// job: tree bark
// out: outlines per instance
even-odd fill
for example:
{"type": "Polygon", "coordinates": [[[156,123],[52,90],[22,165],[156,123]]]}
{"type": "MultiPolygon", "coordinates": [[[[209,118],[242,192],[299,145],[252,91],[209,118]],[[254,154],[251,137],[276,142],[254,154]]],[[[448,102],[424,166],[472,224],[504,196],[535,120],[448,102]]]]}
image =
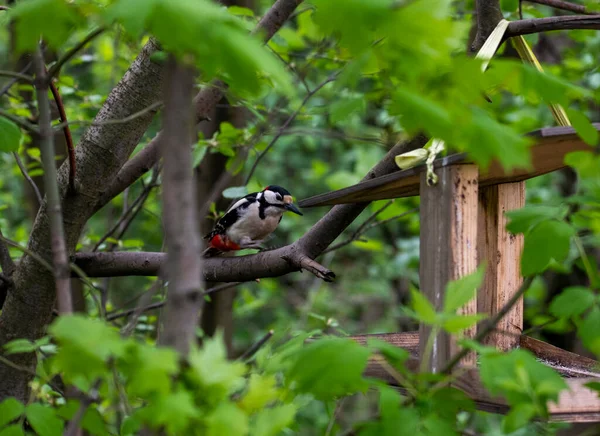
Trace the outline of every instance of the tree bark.
{"type": "Polygon", "coordinates": [[[166,273],[169,281],[168,296],[164,320],[164,329],[159,336],[159,344],[173,347],[183,355],[187,354],[194,337],[202,302],[201,259],[201,242],[199,234],[194,178],[192,165],[193,121],[192,101],[193,77],[192,70],[171,56],[168,61],[164,96],[165,108],[163,122],[163,130],[164,140],[162,144],[163,166],[163,216],[167,253],[166,273]]]}
{"type": "MultiPolygon", "coordinates": [[[[89,127],[76,149],[77,173],[77,192],[67,195],[68,177],[68,163],[62,165],[58,173],[58,180],[61,197],[67,252],[73,253],[84,225],[93,212],[98,198],[128,157],[149,125],[153,115],[148,114],[124,124],[89,127]]],[[[0,346],[14,339],[21,338],[36,340],[44,334],[45,327],[50,320],[54,301],[54,282],[52,274],[44,269],[30,256],[26,255],[21,258],[14,276],[15,285],[7,297],[0,318],[0,346]]],[[[121,118],[138,111],[159,100],[162,87],[162,66],[150,61],[150,56],[157,50],[157,45],[152,39],[146,45],[120,82],[109,95],[106,102],[96,117],[96,121],[121,118]]],[[[28,383],[31,378],[29,374],[0,363],[0,399],[13,396],[24,402],[28,400],[28,383]]],[[[51,259],[50,234],[48,208],[45,202],[38,212],[27,247],[46,259],[51,259]]],[[[31,369],[35,368],[35,355],[31,353],[14,354],[9,357],[16,365],[31,369]]]]}

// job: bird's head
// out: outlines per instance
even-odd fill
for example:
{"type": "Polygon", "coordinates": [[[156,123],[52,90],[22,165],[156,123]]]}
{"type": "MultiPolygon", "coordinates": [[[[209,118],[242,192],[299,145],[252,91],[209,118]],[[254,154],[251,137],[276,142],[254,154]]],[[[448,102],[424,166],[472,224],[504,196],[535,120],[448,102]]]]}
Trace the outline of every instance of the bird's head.
{"type": "Polygon", "coordinates": [[[262,193],[266,201],[271,205],[276,206],[299,215],[303,215],[299,210],[294,204],[292,195],[286,189],[276,185],[270,185],[263,189],[262,193]]]}

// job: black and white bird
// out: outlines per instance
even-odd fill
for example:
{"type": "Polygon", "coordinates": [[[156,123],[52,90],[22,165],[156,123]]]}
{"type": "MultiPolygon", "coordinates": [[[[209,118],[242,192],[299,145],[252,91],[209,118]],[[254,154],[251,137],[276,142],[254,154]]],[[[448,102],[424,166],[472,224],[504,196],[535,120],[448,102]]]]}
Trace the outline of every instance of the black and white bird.
{"type": "Polygon", "coordinates": [[[277,227],[285,211],[289,211],[299,215],[303,215],[294,204],[291,194],[284,188],[271,184],[259,192],[249,194],[237,201],[217,222],[213,230],[204,237],[208,240],[208,248],[203,252],[203,257],[213,257],[225,252],[251,248],[262,249],[261,244],[277,227]]]}

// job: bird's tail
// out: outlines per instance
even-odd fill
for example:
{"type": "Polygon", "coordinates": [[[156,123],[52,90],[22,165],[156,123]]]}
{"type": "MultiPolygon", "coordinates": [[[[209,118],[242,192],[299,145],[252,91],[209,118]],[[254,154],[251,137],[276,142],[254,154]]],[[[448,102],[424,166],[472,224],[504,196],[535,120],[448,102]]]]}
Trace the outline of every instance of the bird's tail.
{"type": "Polygon", "coordinates": [[[220,255],[224,252],[212,246],[209,246],[209,247],[205,249],[202,255],[203,258],[206,258],[215,257],[220,255]]]}

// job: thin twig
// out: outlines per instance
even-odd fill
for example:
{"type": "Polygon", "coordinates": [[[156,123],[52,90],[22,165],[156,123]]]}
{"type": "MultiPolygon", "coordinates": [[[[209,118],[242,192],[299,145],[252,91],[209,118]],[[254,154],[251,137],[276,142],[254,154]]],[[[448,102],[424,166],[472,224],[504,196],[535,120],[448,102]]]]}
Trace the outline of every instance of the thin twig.
{"type": "Polygon", "coordinates": [[[17,164],[22,174],[32,188],[35,194],[36,198],[38,202],[38,206],[42,206],[43,198],[36,184],[28,173],[26,169],[17,152],[13,152],[13,156],[14,156],[17,164]]]}
{"type": "MultiPolygon", "coordinates": [[[[491,318],[482,323],[482,328],[478,330],[473,341],[480,342],[490,333],[495,330],[498,323],[512,308],[529,288],[535,277],[536,276],[530,276],[524,279],[521,285],[506,304],[491,318]]],[[[450,373],[455,366],[471,351],[468,347],[463,347],[459,352],[455,354],[442,370],[441,373],[446,374],[450,373]]]]}
{"type": "Polygon", "coordinates": [[[329,421],[325,434],[325,436],[327,436],[331,435],[331,433],[335,424],[338,415],[342,407],[344,402],[347,397],[343,397],[337,401],[336,406],[329,421]]]}
{"type": "Polygon", "coordinates": [[[49,219],[50,223],[51,243],[58,307],[61,314],[72,312],[72,306],[70,282],[70,273],[65,236],[55,161],[54,139],[51,124],[50,106],[48,96],[48,80],[41,47],[38,48],[34,56],[34,65],[36,72],[36,79],[35,84],[39,115],[39,128],[40,146],[44,171],[44,185],[46,193],[49,219]]]}
{"type": "Polygon", "coordinates": [[[8,119],[29,132],[35,134],[39,133],[38,129],[32,124],[27,121],[4,110],[0,109],[0,116],[8,119]]]}
{"type": "Polygon", "coordinates": [[[63,102],[59,92],[53,81],[50,80],[49,86],[58,109],[61,121],[65,124],[63,128],[67,149],[69,164],[69,188],[72,193],[76,192],[75,182],[76,172],[76,165],[74,145],[63,102]]]}
{"type": "Polygon", "coordinates": [[[387,224],[392,221],[395,221],[409,214],[418,212],[419,208],[413,208],[403,213],[384,220],[373,223],[372,222],[381,212],[391,204],[391,202],[384,205],[384,206],[373,214],[363,223],[359,227],[351,236],[351,237],[337,244],[331,246],[322,252],[321,255],[325,254],[343,247],[355,241],[359,240],[360,237],[368,231],[376,227],[387,224]]]}
{"type": "Polygon", "coordinates": [[[244,185],[247,185],[254,173],[259,163],[270,150],[282,135],[287,128],[292,123],[309,100],[320,90],[327,84],[335,80],[339,72],[335,72],[306,95],[300,105],[288,118],[283,124],[267,146],[259,155],[256,159],[248,175],[245,180],[244,185]]]}
{"type": "Polygon", "coordinates": [[[239,357],[239,360],[245,361],[248,360],[255,355],[258,350],[274,335],[274,330],[271,329],[258,341],[254,344],[239,357]]]}
{"type": "Polygon", "coordinates": [[[66,429],[65,428],[64,436],[77,436],[79,433],[79,427],[82,420],[84,416],[86,411],[90,405],[98,400],[98,390],[102,382],[102,379],[95,382],[91,389],[89,394],[83,396],[83,397],[80,401],[79,407],[75,414],[71,419],[66,429]]]}
{"type": "MultiPolygon", "coordinates": [[[[131,315],[140,309],[140,313],[160,308],[166,304],[166,300],[163,301],[152,303],[145,306],[128,309],[116,312],[113,312],[106,315],[106,320],[110,321],[131,315]]],[[[244,282],[233,282],[222,285],[217,286],[210,288],[203,292],[203,295],[207,295],[235,287],[239,285],[244,282]]]]}
{"type": "MultiPolygon", "coordinates": [[[[1,97],[9,91],[12,86],[20,80],[18,77],[12,79],[6,84],[4,86],[0,91],[0,97],[1,97]]],[[[25,74],[30,68],[32,64],[32,61],[31,61],[27,63],[27,65],[21,70],[20,74],[25,74]]],[[[31,83],[33,82],[28,82],[31,83]]]]}
{"type": "Polygon", "coordinates": [[[12,71],[4,70],[0,70],[0,76],[13,78],[18,80],[22,80],[27,82],[31,83],[35,82],[33,77],[26,74],[21,73],[12,71]]]}
{"type": "Polygon", "coordinates": [[[89,34],[81,41],[75,46],[69,50],[58,60],[51,67],[48,72],[48,79],[50,80],[58,74],[63,65],[76,55],[80,50],[92,40],[103,32],[107,28],[103,27],[100,27],[89,34]]]}
{"type": "Polygon", "coordinates": [[[163,101],[159,101],[152,104],[147,107],[124,118],[116,119],[111,119],[97,122],[89,120],[75,120],[67,122],[62,122],[58,124],[53,125],[53,129],[61,129],[68,125],[71,126],[77,124],[87,125],[92,126],[97,126],[114,125],[127,123],[140,117],[159,108],[163,105],[163,101]]]}
{"type": "Polygon", "coordinates": [[[116,231],[120,229],[123,224],[127,221],[130,216],[134,218],[139,210],[143,205],[145,201],[148,197],[152,189],[157,186],[155,182],[151,182],[150,184],[146,186],[142,192],[123,214],[121,216],[117,222],[108,230],[94,246],[91,251],[93,252],[97,251],[102,244],[116,231]],[[139,204],[139,207],[136,211],[136,208],[139,204]]]}
{"type": "Polygon", "coordinates": [[[534,3],[549,6],[554,8],[573,12],[583,14],[594,15],[599,13],[597,12],[587,10],[585,6],[578,4],[561,0],[525,0],[531,3],[534,3]]]}

